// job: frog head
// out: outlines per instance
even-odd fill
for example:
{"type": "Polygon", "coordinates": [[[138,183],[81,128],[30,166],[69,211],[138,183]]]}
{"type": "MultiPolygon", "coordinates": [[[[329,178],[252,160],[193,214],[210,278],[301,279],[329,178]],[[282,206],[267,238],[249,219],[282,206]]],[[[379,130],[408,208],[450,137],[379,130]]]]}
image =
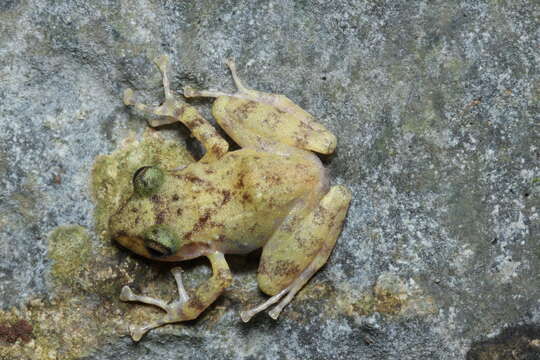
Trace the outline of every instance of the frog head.
{"type": "Polygon", "coordinates": [[[109,220],[109,229],[114,240],[138,254],[152,259],[167,260],[175,255],[183,244],[177,230],[171,224],[170,210],[167,204],[167,189],[174,185],[169,183],[167,173],[158,167],[154,166],[144,166],[135,172],[132,180],[133,192],[131,196],[109,220]]]}

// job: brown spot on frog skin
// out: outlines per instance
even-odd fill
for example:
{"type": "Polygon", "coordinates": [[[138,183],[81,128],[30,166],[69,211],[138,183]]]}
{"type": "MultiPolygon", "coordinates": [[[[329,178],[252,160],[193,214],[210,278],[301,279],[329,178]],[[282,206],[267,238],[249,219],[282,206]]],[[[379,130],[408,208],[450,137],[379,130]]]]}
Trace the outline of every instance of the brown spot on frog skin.
{"type": "Polygon", "coordinates": [[[259,105],[255,102],[251,101],[245,101],[242,105],[236,106],[236,107],[233,112],[236,117],[238,121],[242,121],[251,113],[253,113],[253,109],[254,109],[259,105]]]}
{"type": "Polygon", "coordinates": [[[206,181],[192,174],[186,174],[182,176],[182,177],[189,182],[196,184],[202,185],[207,183],[206,181]]]}
{"type": "Polygon", "coordinates": [[[223,154],[223,148],[218,144],[213,144],[211,148],[212,152],[216,153],[217,154],[223,154]]]}
{"type": "Polygon", "coordinates": [[[264,123],[269,127],[273,129],[278,129],[276,128],[280,125],[281,121],[278,114],[274,112],[271,112],[267,114],[267,116],[261,121],[264,123]]]}
{"type": "Polygon", "coordinates": [[[243,189],[245,187],[244,178],[246,176],[245,172],[241,172],[238,176],[238,179],[234,186],[237,189],[243,189]]]}
{"type": "Polygon", "coordinates": [[[296,147],[301,148],[306,148],[308,145],[308,141],[305,135],[301,137],[296,137],[295,139],[295,143],[296,147]]]}
{"type": "Polygon", "coordinates": [[[203,228],[210,218],[210,214],[211,213],[207,212],[200,217],[199,217],[198,221],[195,225],[193,229],[193,231],[198,231],[203,228]]]}
{"type": "Polygon", "coordinates": [[[177,119],[183,118],[182,117],[184,113],[186,108],[185,106],[180,106],[182,107],[177,107],[174,112],[174,117],[177,119]]]}
{"type": "Polygon", "coordinates": [[[184,239],[186,240],[190,240],[194,234],[200,231],[208,222],[210,218],[210,212],[206,211],[203,215],[199,217],[196,224],[193,226],[192,230],[188,232],[184,235],[184,239]]]}
{"type": "Polygon", "coordinates": [[[245,191],[242,195],[242,198],[244,202],[252,202],[252,199],[250,194],[246,192],[245,191]]]}
{"type": "Polygon", "coordinates": [[[298,265],[291,261],[279,260],[276,265],[276,266],[273,267],[273,274],[280,276],[299,273],[301,270],[298,265]]]}
{"type": "Polygon", "coordinates": [[[223,224],[214,222],[212,221],[208,222],[207,225],[208,227],[212,227],[216,228],[214,227],[224,228],[225,226],[223,224]]]}
{"type": "Polygon", "coordinates": [[[252,224],[249,228],[249,233],[253,233],[251,234],[255,233],[255,231],[258,225],[258,223],[256,223],[252,224]]]}
{"type": "Polygon", "coordinates": [[[291,274],[297,274],[302,270],[294,262],[282,260],[277,260],[272,265],[264,263],[266,262],[261,262],[259,268],[258,272],[262,274],[266,274],[272,276],[285,276],[291,274]]]}
{"type": "Polygon", "coordinates": [[[156,214],[155,221],[155,223],[159,225],[164,223],[164,222],[166,215],[165,211],[160,211],[160,212],[156,214]]]}
{"type": "Polygon", "coordinates": [[[205,121],[199,117],[195,117],[186,121],[185,122],[186,126],[193,130],[195,128],[205,124],[205,121]]]}
{"type": "Polygon", "coordinates": [[[271,174],[267,176],[266,179],[270,185],[277,185],[282,184],[282,180],[280,176],[275,174],[271,174]]]}
{"type": "Polygon", "coordinates": [[[299,124],[300,127],[311,132],[314,132],[321,133],[321,131],[314,129],[311,125],[311,124],[305,121],[300,121],[299,124]]]}
{"type": "Polygon", "coordinates": [[[231,192],[227,190],[222,190],[223,198],[221,205],[222,206],[224,205],[231,200],[231,192]]]}
{"type": "Polygon", "coordinates": [[[304,164],[300,163],[296,163],[298,164],[295,164],[295,168],[297,171],[301,171],[302,172],[307,171],[308,167],[304,164]]]}
{"type": "Polygon", "coordinates": [[[190,298],[189,302],[189,306],[199,311],[205,310],[206,306],[204,303],[198,296],[194,295],[190,298]]]}
{"type": "Polygon", "coordinates": [[[232,281],[231,274],[229,270],[221,269],[217,272],[216,277],[220,282],[225,283],[229,283],[232,281]]]}
{"type": "Polygon", "coordinates": [[[174,194],[172,197],[172,201],[177,201],[181,198],[176,194],[174,194]]]}

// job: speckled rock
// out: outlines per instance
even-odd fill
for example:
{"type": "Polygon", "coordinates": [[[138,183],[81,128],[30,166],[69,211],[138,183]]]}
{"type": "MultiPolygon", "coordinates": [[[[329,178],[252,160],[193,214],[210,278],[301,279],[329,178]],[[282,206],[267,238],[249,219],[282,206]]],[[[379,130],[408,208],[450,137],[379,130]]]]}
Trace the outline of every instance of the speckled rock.
{"type": "MultiPolygon", "coordinates": [[[[540,73],[540,7],[537,1],[211,1],[103,0],[91,1],[5,0],[0,2],[0,319],[0,359],[158,359],[183,357],[195,359],[316,359],[339,358],[380,359],[496,359],[514,346],[522,357],[540,355],[540,73]],[[151,59],[162,53],[171,57],[174,90],[188,84],[199,88],[234,89],[223,59],[234,56],[245,82],[255,89],[285,94],[314,115],[338,137],[337,154],[324,158],[334,184],[346,184],[354,193],[346,225],[329,262],[298,295],[276,322],[263,313],[247,325],[240,322],[238,312],[263,300],[254,282],[258,256],[229,258],[235,281],[230,289],[196,321],[160,328],[135,345],[127,335],[126,324],[160,316],[158,312],[143,306],[118,302],[120,287],[128,282],[142,292],[172,298],[175,290],[169,267],[142,260],[111,244],[106,227],[109,199],[119,199],[132,152],[145,156],[164,154],[168,161],[192,161],[183,150],[184,145],[199,157],[201,149],[180,125],[145,134],[146,121],[122,105],[121,92],[131,86],[148,102],[161,100],[160,76],[151,59]],[[178,160],[170,153],[179,144],[178,160]]],[[[191,288],[210,275],[205,261],[186,262],[186,285],[191,288]]],[[[193,102],[209,119],[210,99],[193,102]]]]}

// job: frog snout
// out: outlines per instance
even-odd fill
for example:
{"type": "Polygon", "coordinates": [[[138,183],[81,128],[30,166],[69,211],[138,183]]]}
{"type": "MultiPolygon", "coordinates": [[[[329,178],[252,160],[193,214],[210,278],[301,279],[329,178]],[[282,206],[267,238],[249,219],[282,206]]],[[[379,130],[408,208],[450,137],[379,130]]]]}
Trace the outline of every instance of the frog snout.
{"type": "Polygon", "coordinates": [[[115,239],[120,236],[127,236],[128,234],[127,228],[118,213],[110,217],[108,226],[109,234],[110,232],[112,238],[115,239]]]}
{"type": "Polygon", "coordinates": [[[138,227],[131,225],[130,221],[125,221],[126,217],[121,211],[111,217],[109,221],[109,231],[112,239],[121,245],[141,255],[151,258],[164,258],[172,255],[181,247],[181,242],[173,229],[166,225],[159,224],[144,228],[138,227]]]}
{"type": "Polygon", "coordinates": [[[109,231],[112,240],[123,247],[128,249],[140,255],[148,257],[150,255],[145,245],[142,237],[135,233],[133,227],[130,227],[128,223],[122,220],[123,218],[121,211],[113,216],[109,220],[109,231]]]}
{"type": "Polygon", "coordinates": [[[128,248],[133,248],[133,242],[142,242],[142,239],[136,239],[140,237],[136,233],[134,227],[130,225],[121,211],[113,215],[109,220],[109,225],[108,227],[111,238],[113,240],[128,248]]]}
{"type": "Polygon", "coordinates": [[[150,254],[155,257],[164,257],[172,255],[180,248],[180,243],[179,238],[171,227],[161,224],[154,225],[144,231],[143,236],[144,245],[150,254]]]}

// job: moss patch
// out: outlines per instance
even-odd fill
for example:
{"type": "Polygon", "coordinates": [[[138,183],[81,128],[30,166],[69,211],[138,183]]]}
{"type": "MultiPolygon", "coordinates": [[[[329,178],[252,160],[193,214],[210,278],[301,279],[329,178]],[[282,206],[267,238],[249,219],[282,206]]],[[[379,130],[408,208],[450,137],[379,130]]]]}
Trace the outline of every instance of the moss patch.
{"type": "Polygon", "coordinates": [[[69,226],[62,226],[55,229],[49,237],[49,242],[48,256],[53,262],[51,268],[51,273],[53,281],[58,285],[65,285],[72,288],[78,287],[85,288],[88,282],[84,275],[88,273],[89,269],[89,265],[92,253],[90,235],[83,227],[75,225],[69,226]]]}

